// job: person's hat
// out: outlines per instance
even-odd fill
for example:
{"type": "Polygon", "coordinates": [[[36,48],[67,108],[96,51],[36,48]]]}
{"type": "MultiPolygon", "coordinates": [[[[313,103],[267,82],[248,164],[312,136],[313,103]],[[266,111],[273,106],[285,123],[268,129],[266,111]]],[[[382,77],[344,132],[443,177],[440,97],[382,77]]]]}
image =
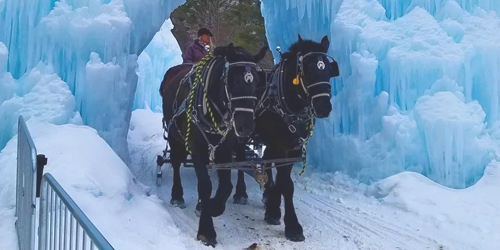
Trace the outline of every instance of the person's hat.
{"type": "Polygon", "coordinates": [[[201,37],[203,35],[210,35],[208,36],[213,37],[213,34],[206,28],[202,28],[200,29],[199,29],[198,33],[198,37],[201,37]]]}

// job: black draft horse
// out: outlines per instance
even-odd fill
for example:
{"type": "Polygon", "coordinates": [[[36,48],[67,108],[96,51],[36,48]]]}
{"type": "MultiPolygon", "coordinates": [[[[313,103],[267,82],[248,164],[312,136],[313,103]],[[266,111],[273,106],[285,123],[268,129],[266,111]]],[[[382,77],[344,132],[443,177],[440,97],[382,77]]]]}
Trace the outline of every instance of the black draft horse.
{"type": "MultiPolygon", "coordinates": [[[[263,158],[270,159],[290,158],[301,157],[316,118],[327,118],[332,110],[330,78],[339,76],[338,64],[326,54],[330,44],[327,35],[319,43],[309,40],[302,40],[299,34],[298,41],[289,48],[289,52],[282,54],[280,63],[274,68],[270,81],[264,91],[258,91],[257,95],[262,98],[256,110],[256,127],[253,137],[257,136],[266,147],[263,158]]],[[[268,177],[263,197],[263,201],[266,207],[265,220],[268,224],[279,225],[281,216],[281,194],[284,198],[285,208],[284,222],[286,238],[292,241],[304,241],[303,229],[298,220],[293,203],[294,185],[290,175],[294,164],[290,164],[276,168],[277,172],[276,181],[273,180],[271,169],[266,170],[268,177]]],[[[239,170],[236,191],[233,197],[236,204],[246,204],[247,197],[243,171],[239,170]]],[[[245,157],[245,144],[239,144],[237,151],[237,161],[243,161],[245,157]]],[[[259,86],[257,90],[263,89],[259,86]]]]}
{"type": "Polygon", "coordinates": [[[213,58],[205,57],[195,69],[197,73],[186,76],[192,70],[192,65],[179,65],[169,69],[164,76],[160,89],[163,101],[164,122],[168,130],[168,141],[170,148],[170,159],[174,171],[171,204],[175,206],[184,207],[183,190],[180,177],[180,164],[186,160],[187,155],[190,151],[198,182],[198,193],[202,208],[197,237],[203,244],[213,246],[217,244],[215,231],[212,218],[221,215],[225,209],[225,204],[231,193],[232,187],[229,170],[218,170],[219,184],[215,197],[211,199],[212,185],[207,167],[210,162],[221,163],[231,162],[234,143],[237,137],[247,137],[254,131],[254,111],[257,101],[255,89],[259,81],[255,65],[264,57],[268,47],[262,48],[257,55],[253,56],[242,48],[231,45],[215,48],[213,58]],[[186,140],[187,130],[189,134],[186,140]],[[191,84],[196,87],[191,88],[191,84]]]}

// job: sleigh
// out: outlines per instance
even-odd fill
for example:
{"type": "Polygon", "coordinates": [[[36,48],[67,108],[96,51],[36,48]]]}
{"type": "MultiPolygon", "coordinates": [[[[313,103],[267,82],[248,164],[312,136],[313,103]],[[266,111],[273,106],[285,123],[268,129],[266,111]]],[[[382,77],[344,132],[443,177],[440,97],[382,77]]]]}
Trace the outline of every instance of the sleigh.
{"type": "MultiPolygon", "coordinates": [[[[233,153],[233,161],[229,163],[219,163],[221,164],[211,163],[207,167],[210,171],[223,170],[241,170],[254,178],[261,187],[262,190],[268,179],[268,177],[265,170],[295,163],[304,161],[303,157],[267,160],[262,158],[265,146],[262,143],[257,137],[248,140],[248,141],[245,145],[245,161],[236,161],[236,155],[233,153]]],[[[157,185],[160,186],[162,182],[163,174],[162,166],[171,164],[170,155],[170,150],[167,146],[162,155],[157,155],[157,172],[156,170],[157,185]]],[[[183,163],[184,167],[190,168],[194,167],[189,154],[187,158],[183,163]]]]}

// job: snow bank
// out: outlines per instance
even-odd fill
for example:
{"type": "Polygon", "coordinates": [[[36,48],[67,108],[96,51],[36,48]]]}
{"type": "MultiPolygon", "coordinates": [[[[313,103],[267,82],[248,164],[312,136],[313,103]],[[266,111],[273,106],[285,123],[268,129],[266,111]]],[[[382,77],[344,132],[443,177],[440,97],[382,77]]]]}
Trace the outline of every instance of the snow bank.
{"type": "Polygon", "coordinates": [[[155,164],[157,155],[161,155],[166,146],[166,142],[163,138],[162,113],[154,113],[149,109],[136,109],[132,113],[130,128],[128,135],[128,141],[130,154],[132,157],[132,164],[129,165],[132,172],[138,179],[143,180],[144,184],[150,186],[156,185],[154,176],[156,172],[156,166],[155,164]],[[150,182],[145,181],[150,179],[150,182]]]}
{"type": "Polygon", "coordinates": [[[478,249],[496,249],[500,240],[497,228],[500,223],[500,202],[497,198],[496,194],[500,188],[500,164],[496,161],[492,161],[486,168],[482,179],[470,188],[459,190],[450,189],[442,186],[416,173],[406,172],[387,178],[372,186],[372,190],[370,194],[375,196],[385,203],[411,213],[417,214],[423,221],[434,224],[441,231],[453,236],[453,238],[459,238],[478,249]]]}
{"type": "MultiPolygon", "coordinates": [[[[117,249],[170,249],[186,249],[183,242],[187,240],[173,224],[172,219],[163,207],[162,202],[155,197],[149,197],[144,194],[139,184],[123,162],[97,133],[94,129],[85,126],[67,125],[58,126],[49,124],[43,124],[29,121],[28,124],[39,152],[44,154],[50,159],[45,171],[51,173],[56,178],[113,246],[117,249]]],[[[13,222],[11,211],[15,205],[16,146],[17,139],[15,136],[0,153],[0,215],[5,215],[7,210],[7,222],[13,222]]],[[[6,226],[2,223],[1,229],[6,226]]]]}
{"type": "MultiPolygon", "coordinates": [[[[496,249],[500,241],[497,228],[500,223],[500,202],[496,197],[500,186],[500,163],[493,161],[486,167],[483,177],[475,184],[469,188],[458,190],[445,187],[417,173],[411,172],[400,173],[372,184],[368,185],[339,172],[329,173],[308,170],[305,175],[299,176],[300,165],[292,175],[295,185],[295,204],[298,216],[308,236],[307,246],[316,249],[360,249],[405,249],[496,249]]],[[[164,149],[165,143],[162,137],[161,114],[146,110],[135,110],[132,114],[130,131],[128,135],[129,147],[132,158],[131,171],[141,180],[152,187],[151,193],[155,193],[168,204],[170,198],[171,186],[168,178],[161,187],[155,187],[155,157],[164,149]]],[[[235,249],[245,242],[261,241],[260,245],[278,248],[288,247],[280,234],[263,238],[252,233],[270,229],[258,222],[262,215],[260,200],[262,192],[253,180],[246,177],[250,205],[245,207],[229,204],[226,211],[230,216],[223,216],[213,222],[233,231],[219,233],[222,249],[235,249]],[[237,216],[242,214],[257,219],[248,224],[248,227],[240,227],[245,220],[237,216]],[[235,237],[239,238],[239,243],[232,243],[235,237]],[[257,230],[248,230],[249,226],[257,230]]],[[[412,145],[405,141],[418,138],[417,122],[406,115],[402,115],[396,112],[385,122],[385,134],[380,136],[379,140],[387,140],[382,136],[394,136],[401,145],[412,145]]],[[[191,169],[185,169],[182,175],[186,201],[195,204],[197,199],[196,186],[196,178],[191,169]]],[[[172,207],[171,212],[181,216],[175,218],[177,224],[188,225],[187,234],[196,235],[198,220],[189,209],[185,212],[172,207]]],[[[171,178],[171,170],[165,167],[165,174],[171,178]]],[[[473,115],[473,109],[465,109],[463,115],[470,111],[473,115]]],[[[236,172],[233,170],[233,184],[236,180],[236,172]]],[[[438,97],[446,92],[429,98],[438,97]]],[[[497,129],[496,136],[500,135],[497,129]]]]}
{"type": "Polygon", "coordinates": [[[9,250],[14,250],[19,249],[17,237],[15,227],[15,220],[16,222],[15,213],[15,208],[2,208],[0,205],[0,221],[3,221],[0,224],[0,249],[9,250]]]}

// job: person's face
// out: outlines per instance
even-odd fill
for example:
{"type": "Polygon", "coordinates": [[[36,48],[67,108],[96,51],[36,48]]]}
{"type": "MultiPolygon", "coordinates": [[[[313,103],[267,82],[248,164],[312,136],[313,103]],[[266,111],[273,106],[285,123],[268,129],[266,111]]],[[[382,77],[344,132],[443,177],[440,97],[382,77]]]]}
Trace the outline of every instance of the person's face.
{"type": "Polygon", "coordinates": [[[210,36],[205,34],[201,36],[201,41],[205,43],[209,43],[210,41],[210,36]]]}

